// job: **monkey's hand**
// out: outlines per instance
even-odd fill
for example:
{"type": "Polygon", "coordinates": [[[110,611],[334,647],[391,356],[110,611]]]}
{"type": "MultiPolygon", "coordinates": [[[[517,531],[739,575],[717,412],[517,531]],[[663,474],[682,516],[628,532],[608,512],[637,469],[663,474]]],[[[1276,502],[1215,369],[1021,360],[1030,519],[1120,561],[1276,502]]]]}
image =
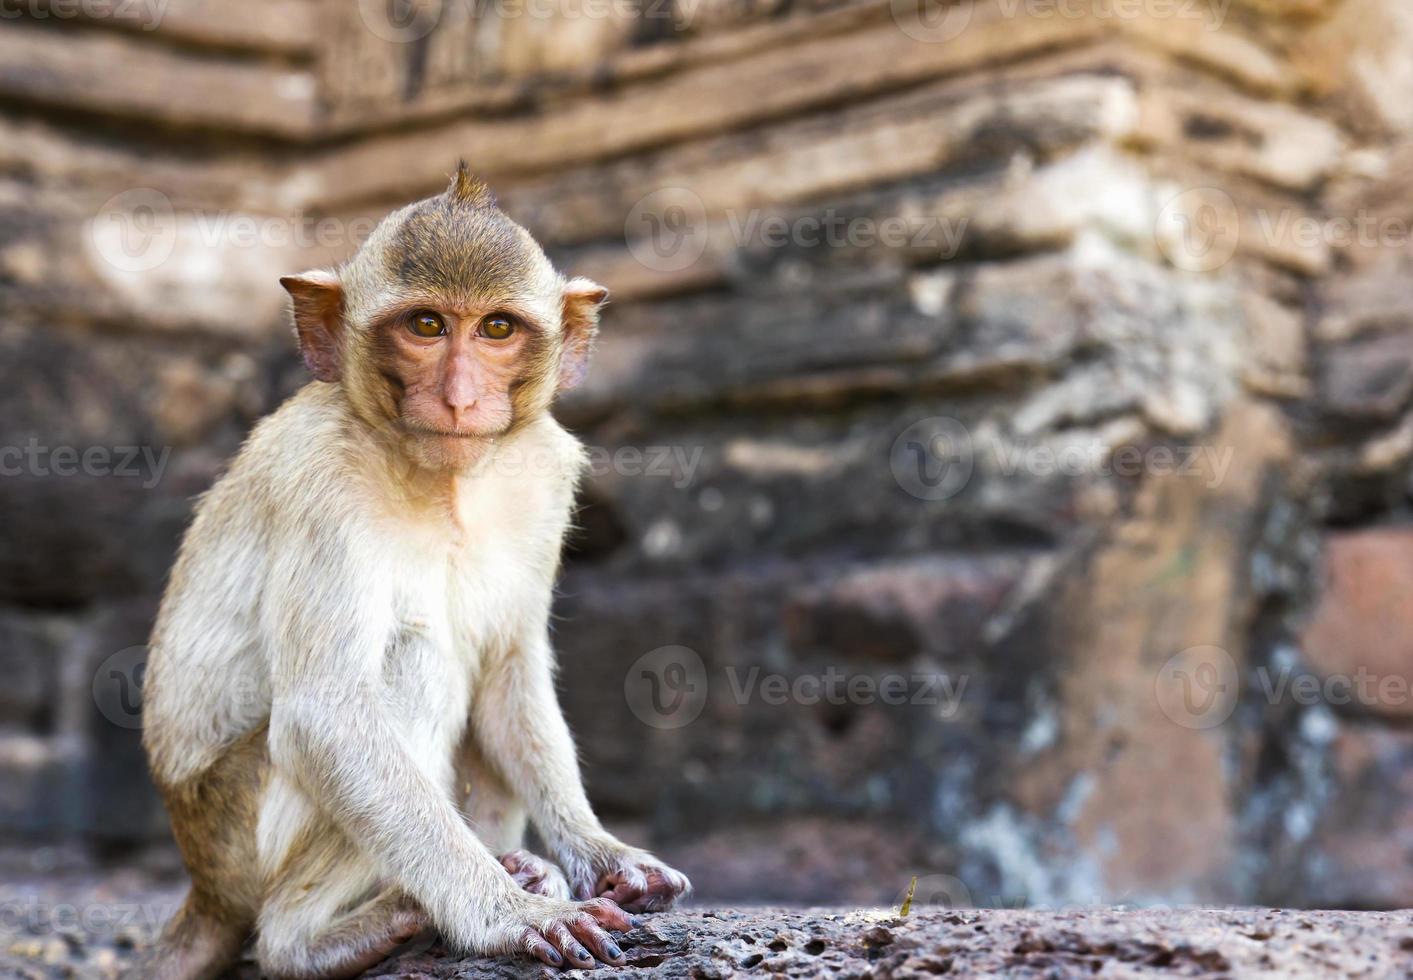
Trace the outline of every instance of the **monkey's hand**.
{"type": "Polygon", "coordinates": [[[574,894],[581,898],[596,897],[606,898],[630,912],[653,912],[667,909],[679,898],[691,893],[691,885],[687,877],[644,850],[627,846],[615,840],[592,844],[580,859],[566,862],[566,868],[574,894]]]}
{"type": "Polygon", "coordinates": [[[551,898],[566,900],[571,898],[570,888],[560,868],[522,848],[500,856],[498,860],[521,888],[526,891],[551,898]]]}
{"type": "Polygon", "coordinates": [[[591,969],[598,965],[595,959],[611,965],[621,966],[626,963],[621,949],[605,930],[625,931],[641,923],[609,900],[598,898],[580,903],[562,901],[520,892],[502,920],[498,932],[502,938],[490,952],[524,952],[551,966],[591,969]]]}

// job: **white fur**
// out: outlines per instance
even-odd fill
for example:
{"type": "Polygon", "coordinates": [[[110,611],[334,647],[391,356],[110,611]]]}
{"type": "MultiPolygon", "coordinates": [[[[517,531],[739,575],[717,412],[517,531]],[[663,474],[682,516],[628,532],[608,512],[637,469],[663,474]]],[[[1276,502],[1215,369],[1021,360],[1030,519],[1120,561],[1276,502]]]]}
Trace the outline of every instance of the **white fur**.
{"type": "Polygon", "coordinates": [[[496,443],[470,474],[433,476],[399,469],[398,456],[358,422],[333,385],[313,384],[260,424],[226,476],[202,502],[178,562],[154,638],[145,706],[149,752],[158,782],[173,787],[203,774],[236,741],[268,724],[269,773],[256,831],[260,867],[270,886],[292,858],[308,861],[318,888],[272,893],[260,915],[262,956],[278,963],[355,903],[375,900],[378,887],[410,894],[454,945],[484,952],[502,952],[522,945],[525,925],[562,921],[575,907],[519,891],[453,802],[465,788],[453,786],[454,758],[469,725],[481,754],[535,821],[578,894],[585,897],[599,874],[655,860],[605,834],[586,800],[570,734],[556,703],[548,630],[551,590],[583,455],[578,442],[546,415],[496,443]],[[295,852],[312,833],[321,843],[317,855],[295,852]]]}

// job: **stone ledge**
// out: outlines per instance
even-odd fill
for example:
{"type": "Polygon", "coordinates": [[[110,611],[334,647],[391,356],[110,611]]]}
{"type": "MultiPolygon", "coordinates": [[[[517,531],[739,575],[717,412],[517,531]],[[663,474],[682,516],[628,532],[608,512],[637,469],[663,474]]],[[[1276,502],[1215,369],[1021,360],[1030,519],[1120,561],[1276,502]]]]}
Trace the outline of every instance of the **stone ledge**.
{"type": "MultiPolygon", "coordinates": [[[[894,978],[946,976],[1067,977],[1402,976],[1413,944],[1413,913],[1346,912],[1261,909],[1201,910],[1092,908],[1080,910],[956,910],[925,906],[900,919],[894,910],[696,909],[650,916],[647,924],[621,938],[629,966],[611,973],[620,978],[723,978],[756,971],[800,977],[894,978]]],[[[131,955],[131,942],[119,941],[116,950],[97,938],[36,930],[33,934],[0,938],[0,974],[27,978],[112,976],[131,955]]],[[[558,972],[518,959],[455,959],[438,945],[404,953],[363,975],[398,980],[550,977],[558,972]]],[[[248,962],[228,975],[235,980],[258,980],[258,971],[248,962]]]]}
{"type": "MultiPolygon", "coordinates": [[[[615,972],[618,977],[727,978],[747,971],[803,977],[905,978],[938,976],[1085,977],[1096,975],[1186,977],[1358,975],[1394,977],[1413,946],[1413,913],[1294,912],[1258,909],[1227,911],[1037,911],[924,909],[901,920],[891,911],[741,909],[697,910],[654,916],[622,941],[629,968],[615,972]]],[[[522,978],[552,976],[556,971],[510,960],[449,960],[431,952],[384,964],[366,976],[418,980],[434,978],[522,978]]]]}

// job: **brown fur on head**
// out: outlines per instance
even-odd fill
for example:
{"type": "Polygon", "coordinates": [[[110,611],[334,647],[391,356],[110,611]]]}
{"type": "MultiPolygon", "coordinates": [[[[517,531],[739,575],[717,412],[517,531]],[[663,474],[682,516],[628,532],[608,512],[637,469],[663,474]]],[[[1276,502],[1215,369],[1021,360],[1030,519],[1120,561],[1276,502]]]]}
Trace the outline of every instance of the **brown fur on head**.
{"type": "Polygon", "coordinates": [[[304,360],[317,380],[341,385],[358,414],[371,425],[394,435],[412,461],[432,469],[463,468],[481,459],[487,446],[547,410],[558,390],[571,387],[583,377],[606,291],[592,281],[560,277],[531,235],[499,210],[488,188],[461,163],[446,192],[388,215],[354,257],[336,272],[315,271],[280,280],[293,298],[296,329],[304,360]],[[430,335],[439,322],[445,333],[430,335]]]}

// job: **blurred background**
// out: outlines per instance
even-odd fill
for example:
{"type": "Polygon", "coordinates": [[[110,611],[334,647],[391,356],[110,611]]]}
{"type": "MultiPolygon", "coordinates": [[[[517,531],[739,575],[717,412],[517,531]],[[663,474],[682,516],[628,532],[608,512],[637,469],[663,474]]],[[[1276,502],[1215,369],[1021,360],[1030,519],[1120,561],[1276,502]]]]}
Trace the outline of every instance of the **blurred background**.
{"type": "Polygon", "coordinates": [[[600,813],[692,876],[702,901],[895,905],[916,875],[919,901],[978,906],[1209,902],[1380,908],[1413,905],[1413,252],[1413,8],[1398,0],[2,0],[0,20],[0,870],[13,896],[181,879],[139,747],[143,644],[190,509],[256,421],[304,383],[277,277],[346,258],[387,210],[438,191],[463,156],[566,270],[602,281],[613,293],[591,379],[559,408],[593,452],[557,608],[562,694],[600,813]]]}

